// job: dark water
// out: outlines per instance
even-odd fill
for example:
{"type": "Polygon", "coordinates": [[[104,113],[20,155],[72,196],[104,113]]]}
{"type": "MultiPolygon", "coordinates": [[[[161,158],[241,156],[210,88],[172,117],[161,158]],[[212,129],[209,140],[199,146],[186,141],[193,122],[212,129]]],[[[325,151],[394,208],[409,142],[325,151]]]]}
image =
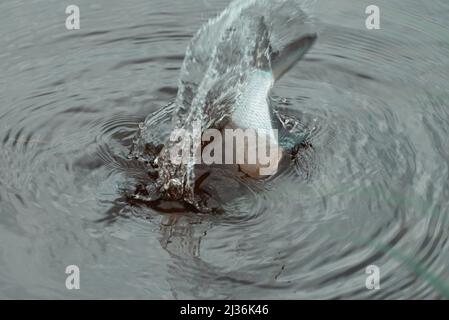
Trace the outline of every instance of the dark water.
{"type": "Polygon", "coordinates": [[[216,187],[214,198],[224,211],[216,214],[200,214],[171,208],[168,213],[124,200],[123,192],[144,169],[126,158],[139,122],[174,99],[182,60],[190,39],[200,26],[228,5],[228,1],[213,0],[134,1],[77,1],[81,11],[81,30],[65,30],[65,4],[58,1],[6,1],[0,3],[0,298],[409,298],[449,298],[449,184],[448,173],[449,157],[449,4],[444,1],[375,1],[381,10],[381,30],[365,29],[365,3],[358,1],[316,1],[313,12],[320,32],[318,41],[303,61],[277,84],[273,93],[279,109],[298,118],[305,127],[313,127],[312,148],[303,149],[298,159],[279,175],[265,182],[256,182],[216,169],[207,184],[216,187]],[[74,264],[80,267],[81,290],[66,290],[66,266],[74,264]],[[380,269],[380,290],[366,289],[366,266],[375,265],[380,269]]]}

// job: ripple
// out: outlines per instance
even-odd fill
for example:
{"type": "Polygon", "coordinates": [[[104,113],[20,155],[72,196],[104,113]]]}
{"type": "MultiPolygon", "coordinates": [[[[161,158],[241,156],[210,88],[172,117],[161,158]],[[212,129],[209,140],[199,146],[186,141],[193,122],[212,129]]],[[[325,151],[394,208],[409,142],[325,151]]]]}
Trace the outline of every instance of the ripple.
{"type": "Polygon", "coordinates": [[[449,297],[448,269],[449,229],[449,113],[448,109],[449,49],[447,43],[449,7],[445,1],[409,1],[407,5],[381,0],[381,30],[365,30],[363,5],[352,0],[316,2],[314,16],[320,31],[318,42],[303,61],[276,84],[272,99],[280,113],[294,118],[300,130],[310,131],[310,145],[299,149],[295,158],[286,161],[278,174],[263,181],[250,180],[235,168],[214,167],[197,169],[207,174],[199,189],[219,211],[198,214],[185,205],[171,202],[146,203],[127,199],[140,183],[151,180],[146,164],[127,157],[139,124],[147,117],[151,127],[145,140],[163,143],[169,132],[177,81],[188,40],[205,19],[227,5],[224,0],[186,1],[175,3],[138,1],[128,6],[103,1],[83,7],[82,30],[70,32],[64,29],[60,14],[48,6],[59,6],[54,0],[47,4],[0,3],[1,27],[0,124],[0,261],[1,297],[66,297],[68,293],[61,289],[60,274],[68,264],[79,264],[86,280],[81,295],[87,298],[109,297],[251,299],[255,298],[360,299],[424,299],[449,297]],[[366,266],[373,264],[381,269],[381,290],[366,290],[366,266]]]}

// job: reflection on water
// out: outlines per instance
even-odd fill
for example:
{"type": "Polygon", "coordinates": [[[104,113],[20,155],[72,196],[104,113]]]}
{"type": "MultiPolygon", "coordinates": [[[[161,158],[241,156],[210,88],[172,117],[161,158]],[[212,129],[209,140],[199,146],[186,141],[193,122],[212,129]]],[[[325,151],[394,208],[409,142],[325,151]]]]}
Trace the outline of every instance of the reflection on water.
{"type": "Polygon", "coordinates": [[[421,2],[410,0],[404,2],[376,1],[381,10],[381,30],[365,29],[365,5],[354,0],[316,1],[313,11],[320,37],[305,59],[277,84],[272,97],[281,113],[299,119],[299,125],[313,130],[311,146],[298,151],[297,158],[276,176],[266,181],[253,181],[228,168],[198,168],[205,175],[199,187],[221,210],[201,214],[175,203],[129,201],[125,191],[133,190],[148,174],[141,163],[126,158],[139,124],[146,116],[173,101],[182,60],[190,38],[205,21],[227,6],[228,1],[133,1],[127,4],[117,1],[78,1],[81,11],[81,30],[67,31],[64,27],[65,5],[55,1],[27,3],[9,0],[0,3],[0,70],[0,296],[6,298],[49,298],[53,297],[102,298],[432,298],[449,297],[448,180],[449,89],[448,5],[443,1],[421,2]],[[81,267],[81,290],[69,292],[65,287],[65,268],[72,263],[81,267]],[[367,265],[377,265],[381,271],[380,290],[370,291],[365,286],[367,265]]]}

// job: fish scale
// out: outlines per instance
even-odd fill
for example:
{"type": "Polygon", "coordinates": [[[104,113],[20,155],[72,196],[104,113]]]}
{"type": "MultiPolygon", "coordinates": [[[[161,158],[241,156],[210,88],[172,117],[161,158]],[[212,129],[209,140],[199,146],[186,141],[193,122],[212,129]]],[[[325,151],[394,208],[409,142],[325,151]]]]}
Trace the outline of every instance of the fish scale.
{"type": "Polygon", "coordinates": [[[254,70],[249,74],[246,87],[237,101],[235,107],[232,117],[232,125],[239,128],[248,129],[246,128],[267,130],[268,132],[272,133],[272,113],[268,101],[268,96],[274,83],[274,78],[272,73],[268,71],[258,70],[254,70]]]}

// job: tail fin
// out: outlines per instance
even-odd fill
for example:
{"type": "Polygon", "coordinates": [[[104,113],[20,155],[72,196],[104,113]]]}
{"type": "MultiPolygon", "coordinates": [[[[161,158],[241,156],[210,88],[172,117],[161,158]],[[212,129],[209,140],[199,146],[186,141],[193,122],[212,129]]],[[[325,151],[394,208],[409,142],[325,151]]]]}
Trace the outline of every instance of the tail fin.
{"type": "Polygon", "coordinates": [[[317,35],[313,33],[305,35],[289,43],[280,51],[273,52],[273,50],[270,44],[270,32],[268,26],[266,25],[264,17],[261,17],[258,22],[257,29],[256,48],[255,46],[253,61],[254,65],[259,69],[264,70],[269,70],[270,66],[274,76],[274,79],[278,80],[288,71],[305,55],[315,42],[317,35]]]}
{"type": "Polygon", "coordinates": [[[310,34],[297,39],[286,46],[285,46],[282,51],[273,53],[271,56],[271,66],[274,77],[277,81],[280,78],[296,64],[308,51],[316,40],[317,36],[316,34],[310,34]]]}

